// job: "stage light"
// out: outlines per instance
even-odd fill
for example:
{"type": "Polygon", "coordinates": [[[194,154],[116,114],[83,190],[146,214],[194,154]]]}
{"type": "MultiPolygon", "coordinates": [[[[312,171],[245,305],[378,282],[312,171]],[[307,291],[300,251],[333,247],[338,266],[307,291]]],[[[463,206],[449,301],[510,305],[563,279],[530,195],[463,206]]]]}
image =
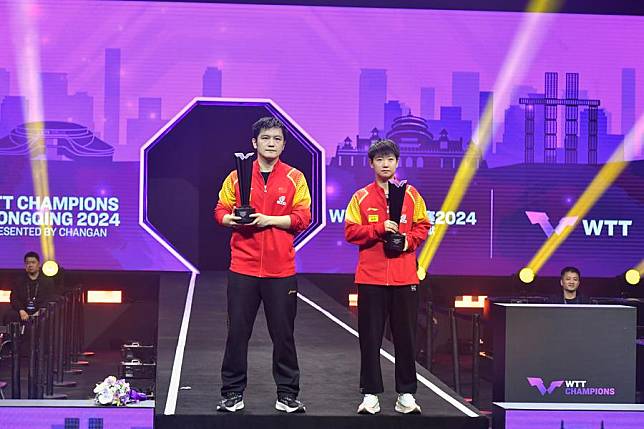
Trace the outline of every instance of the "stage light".
{"type": "Polygon", "coordinates": [[[584,217],[597,201],[612,184],[628,164],[621,158],[626,148],[630,148],[638,144],[644,135],[644,115],[641,115],[635,125],[625,137],[620,145],[615,149],[607,163],[606,162],[573,206],[566,215],[567,218],[576,218],[577,220],[574,225],[563,228],[560,232],[551,234],[531,260],[528,265],[536,274],[539,271],[556,250],[567,238],[574,229],[580,220],[584,217]]]}
{"type": "Polygon", "coordinates": [[[0,290],[0,303],[8,303],[10,302],[10,298],[11,290],[0,290]]]}
{"type": "MultiPolygon", "coordinates": [[[[540,38],[544,35],[544,23],[553,18],[551,12],[556,12],[561,2],[557,0],[532,0],[527,7],[528,13],[518,30],[492,89],[496,103],[491,98],[486,104],[476,130],[472,134],[472,143],[470,143],[448,192],[441,206],[441,211],[446,213],[458,210],[461,202],[479,166],[479,162],[485,153],[488,145],[494,140],[493,131],[493,118],[503,114],[502,107],[508,106],[512,87],[518,83],[522,74],[530,65],[533,57],[538,50],[540,38]],[[496,106],[497,112],[493,112],[496,106]]],[[[417,273],[420,279],[423,279],[443,239],[448,227],[447,223],[434,225],[434,232],[427,240],[418,258],[418,266],[417,273]]]]}
{"type": "Polygon", "coordinates": [[[425,268],[419,265],[417,269],[417,275],[420,281],[423,281],[425,278],[427,273],[425,268]]]}
{"type": "Polygon", "coordinates": [[[122,291],[120,290],[103,291],[95,290],[88,290],[87,293],[87,303],[122,303],[122,291]]]}
{"type": "Polygon", "coordinates": [[[635,285],[639,284],[640,280],[641,280],[641,276],[640,272],[636,269],[629,269],[624,275],[624,277],[627,284],[635,286],[635,285]]]}
{"type": "Polygon", "coordinates": [[[349,307],[357,307],[358,305],[358,294],[356,293],[357,294],[350,293],[349,296],[349,307]]]}
{"type": "Polygon", "coordinates": [[[51,260],[47,260],[42,266],[42,271],[46,276],[51,277],[55,276],[59,271],[59,267],[58,265],[55,261],[51,260]]]}
{"type": "Polygon", "coordinates": [[[485,301],[488,296],[480,296],[465,295],[461,296],[455,296],[454,307],[457,308],[484,308],[485,301]]]}
{"type": "Polygon", "coordinates": [[[523,283],[528,284],[532,283],[534,281],[535,277],[535,273],[531,268],[528,267],[522,268],[519,273],[519,278],[523,283]]]}

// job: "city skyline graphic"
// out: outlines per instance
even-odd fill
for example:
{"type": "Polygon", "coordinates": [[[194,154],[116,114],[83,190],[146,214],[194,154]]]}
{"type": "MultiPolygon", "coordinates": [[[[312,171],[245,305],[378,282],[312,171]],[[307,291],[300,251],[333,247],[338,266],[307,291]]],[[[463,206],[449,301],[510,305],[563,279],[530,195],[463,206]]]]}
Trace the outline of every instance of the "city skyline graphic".
{"type": "MultiPolygon", "coordinates": [[[[624,134],[612,134],[609,120],[612,113],[598,107],[601,101],[579,99],[579,74],[572,72],[565,75],[575,79],[574,99],[577,103],[574,114],[567,119],[555,108],[547,119],[544,99],[556,99],[564,106],[573,98],[557,99],[556,82],[549,95],[524,85],[513,88],[513,102],[505,111],[500,141],[493,142],[492,149],[484,156],[493,164],[502,165],[525,162],[557,163],[557,152],[565,152],[565,140],[575,137],[573,160],[559,156],[560,162],[597,164],[606,162],[624,139],[624,134]],[[575,155],[582,149],[588,150],[589,131],[594,130],[594,154],[589,158],[579,158],[575,155]],[[557,119],[562,124],[574,122],[574,134],[561,135],[564,131],[556,128],[557,119]],[[535,131],[528,138],[526,131],[526,109],[534,110],[531,127],[535,131]],[[525,152],[526,138],[531,139],[533,151],[529,158],[525,152]],[[546,138],[545,122],[554,122],[554,130],[546,138]],[[534,154],[534,144],[544,149],[534,154]],[[534,102],[541,103],[535,110],[534,102]],[[580,111],[579,105],[588,107],[580,111]]],[[[138,148],[156,133],[169,120],[162,117],[162,97],[138,97],[138,117],[126,119],[125,142],[120,141],[120,90],[119,77],[120,49],[106,48],[105,53],[105,118],[102,132],[95,125],[94,110],[94,98],[85,92],[68,93],[68,75],[64,73],[41,72],[44,110],[43,122],[48,130],[61,129],[67,121],[67,128],[81,128],[96,141],[92,144],[110,148],[102,158],[112,159],[114,152],[118,152],[122,161],[138,161],[138,148]],[[106,146],[101,137],[112,143],[106,146]]],[[[438,138],[442,134],[464,142],[464,148],[477,137],[472,135],[485,104],[494,97],[493,91],[478,91],[478,72],[453,72],[453,103],[459,102],[463,105],[439,106],[439,113],[434,120],[434,98],[422,94],[434,94],[434,88],[421,88],[421,110],[427,117],[417,116],[427,124],[427,130],[438,138]]],[[[359,133],[355,135],[356,139],[371,136],[376,130],[383,139],[391,129],[395,120],[405,116],[414,116],[406,104],[397,100],[385,100],[382,104],[379,96],[386,92],[386,79],[368,78],[373,74],[386,74],[386,70],[361,69],[360,90],[359,133]]],[[[10,149],[15,152],[15,140],[27,131],[22,129],[28,116],[29,100],[21,95],[5,95],[3,99],[0,92],[0,135],[10,132],[13,142],[10,149]]],[[[635,93],[634,69],[627,68],[622,70],[622,117],[634,117],[634,103],[629,102],[635,93]]],[[[222,97],[222,71],[216,67],[206,67],[202,80],[202,92],[196,96],[222,97]]],[[[10,88],[10,72],[0,67],[0,88],[10,88]]],[[[75,159],[52,151],[48,159],[75,159]]],[[[351,137],[347,136],[339,146],[349,148],[351,137]]],[[[549,76],[557,82],[557,72],[545,72],[546,80],[549,76]]],[[[628,120],[624,126],[630,131],[634,123],[628,120]]],[[[7,153],[0,145],[0,156],[7,153]]],[[[639,157],[641,148],[632,152],[639,157]]],[[[581,91],[586,96],[589,91],[581,91]]]]}
{"type": "MultiPolygon", "coordinates": [[[[52,9],[52,2],[43,2],[34,14],[40,25],[43,120],[72,122],[91,130],[94,135],[115,148],[114,160],[137,161],[139,147],[194,96],[258,97],[271,98],[286,108],[330,87],[318,72],[308,75],[304,72],[324,61],[333,66],[347,54],[322,33],[319,27],[326,24],[334,27],[354,16],[380,21],[385,11],[371,10],[351,11],[348,17],[338,15],[339,9],[226,5],[164,5],[151,12],[136,5],[100,5],[110,17],[97,28],[89,27],[95,18],[87,5],[72,1],[63,8],[52,9]],[[322,50],[317,60],[299,50],[296,42],[284,42],[284,36],[260,28],[255,36],[265,36],[268,43],[277,41],[290,70],[276,71],[258,78],[255,68],[271,70],[273,66],[264,53],[249,59],[242,58],[241,43],[233,38],[246,25],[252,25],[262,14],[279,17],[280,23],[293,23],[297,18],[318,23],[311,28],[289,28],[288,33],[297,32],[322,50]],[[158,20],[158,25],[172,27],[179,18],[169,15],[172,10],[181,11],[184,17],[198,12],[213,18],[214,26],[205,26],[207,19],[197,19],[184,40],[178,36],[167,48],[183,56],[171,67],[162,52],[167,46],[160,41],[141,40],[141,35],[149,26],[149,19],[158,20]],[[110,37],[101,37],[102,47],[89,43],[91,50],[73,46],[62,32],[72,13],[90,40],[97,30],[105,30],[110,37]],[[293,89],[281,90],[293,73],[310,87],[294,100],[293,89]],[[129,43],[118,43],[124,32],[123,22],[129,22],[129,43]],[[212,40],[219,40],[209,55],[200,56],[212,40]],[[203,47],[188,44],[198,37],[204,38],[203,47]],[[248,63],[247,72],[238,73],[239,63],[248,63]],[[239,91],[245,87],[263,88],[260,92],[239,91]]],[[[495,99],[492,92],[503,49],[495,50],[496,59],[482,57],[475,67],[458,62],[462,50],[469,51],[479,43],[470,36],[451,42],[448,37],[460,33],[448,26],[448,32],[428,46],[427,58],[417,59],[419,70],[405,68],[406,63],[370,59],[335,71],[336,80],[343,80],[344,102],[335,104],[338,113],[319,112],[316,108],[290,110],[307,128],[315,130],[320,124],[307,127],[307,122],[327,122],[310,116],[326,113],[329,121],[347,118],[346,109],[353,105],[353,125],[312,134],[330,152],[348,136],[368,137],[374,127],[386,134],[393,118],[409,113],[426,119],[431,133],[438,135],[444,127],[452,138],[471,139],[486,101],[495,99]],[[441,57],[441,66],[436,70],[435,58],[447,48],[452,49],[452,58],[441,57]]],[[[542,75],[552,72],[577,74],[578,97],[602,100],[598,112],[598,148],[615,148],[643,111],[636,103],[638,94],[644,94],[642,82],[642,60],[630,54],[626,45],[622,50],[621,65],[612,58],[602,61],[601,49],[607,42],[598,34],[584,43],[596,46],[598,52],[578,65],[565,66],[560,49],[553,48],[565,40],[581,52],[587,49],[574,43],[591,21],[623,21],[625,34],[637,17],[586,16],[583,28],[575,16],[558,15],[556,31],[545,23],[551,34],[541,42],[543,54],[513,83],[509,106],[495,106],[494,129],[489,155],[491,166],[518,162],[513,156],[524,143],[525,117],[520,98],[546,96],[542,75]]],[[[8,50],[0,59],[0,136],[4,137],[16,126],[22,124],[34,102],[25,98],[19,85],[20,53],[8,50]]],[[[446,18],[467,28],[475,25],[485,36],[494,24],[500,24],[499,33],[511,36],[521,22],[521,14],[501,13],[422,11],[413,15],[404,10],[388,13],[403,22],[413,24],[420,19],[436,24],[446,18]]],[[[555,113],[560,127],[555,146],[564,147],[565,112],[563,106],[555,113]]],[[[374,53],[379,51],[372,40],[357,38],[350,47],[374,53]]],[[[535,139],[538,144],[543,135],[542,107],[536,106],[535,139]]],[[[400,39],[398,49],[402,59],[415,51],[400,39]]],[[[409,27],[414,39],[433,33],[421,27],[409,27]]],[[[640,31],[630,33],[636,40],[622,40],[622,45],[644,38],[640,31]]],[[[641,142],[632,151],[636,159],[642,156],[641,142]]],[[[579,108],[580,123],[588,116],[588,109],[579,108]]],[[[4,1],[0,7],[10,9],[12,3],[4,1]]],[[[490,43],[500,38],[490,33],[490,43]]],[[[565,91],[561,91],[553,96],[566,97],[565,91]]],[[[537,152],[536,163],[542,158],[537,152]]]]}

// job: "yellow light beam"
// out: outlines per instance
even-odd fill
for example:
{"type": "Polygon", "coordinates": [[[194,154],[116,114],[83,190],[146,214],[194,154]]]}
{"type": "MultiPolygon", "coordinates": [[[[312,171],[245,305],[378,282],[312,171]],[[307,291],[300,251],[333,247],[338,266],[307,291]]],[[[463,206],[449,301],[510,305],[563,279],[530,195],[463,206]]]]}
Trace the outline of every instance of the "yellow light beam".
{"type": "MultiPolygon", "coordinates": [[[[26,0],[17,3],[14,8],[11,23],[15,30],[11,32],[14,40],[18,80],[21,92],[25,96],[23,106],[24,118],[27,125],[27,132],[29,143],[33,186],[35,195],[41,198],[49,195],[48,172],[45,147],[43,136],[44,117],[40,76],[40,40],[36,21],[40,12],[39,5],[34,0],[26,0]]],[[[55,260],[53,237],[46,235],[44,229],[52,225],[41,225],[40,241],[41,245],[41,253],[44,260],[55,260]]]]}
{"type": "Polygon", "coordinates": [[[644,259],[642,259],[635,269],[639,271],[640,274],[644,275],[644,259]]]}
{"type": "MultiPolygon", "coordinates": [[[[493,88],[493,94],[497,101],[488,100],[476,130],[471,136],[479,139],[478,144],[470,144],[441,207],[442,212],[456,211],[464,196],[478,167],[479,162],[491,140],[493,127],[494,105],[501,114],[500,106],[507,105],[512,85],[529,65],[537,49],[540,35],[543,35],[543,20],[546,12],[554,12],[558,7],[561,1],[532,0],[527,9],[529,14],[521,25],[503,65],[493,88]]],[[[418,275],[421,280],[425,277],[427,270],[433,259],[448,228],[447,223],[434,225],[434,231],[425,244],[418,258],[418,275]]]]}
{"type": "Polygon", "coordinates": [[[577,219],[574,224],[565,228],[560,234],[554,233],[547,239],[532,259],[528,265],[536,274],[555,251],[566,239],[597,201],[617,178],[628,164],[628,162],[622,160],[625,147],[630,147],[640,141],[644,134],[644,115],[642,115],[612,155],[608,162],[603,166],[593,180],[566,215],[566,217],[576,217],[577,219]]]}

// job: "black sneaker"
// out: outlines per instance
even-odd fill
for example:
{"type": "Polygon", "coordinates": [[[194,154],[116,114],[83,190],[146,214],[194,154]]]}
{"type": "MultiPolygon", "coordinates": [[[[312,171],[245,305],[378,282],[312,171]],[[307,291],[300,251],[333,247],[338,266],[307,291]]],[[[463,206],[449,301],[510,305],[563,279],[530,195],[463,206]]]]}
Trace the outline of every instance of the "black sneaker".
{"type": "Polygon", "coordinates": [[[235,412],[244,408],[243,397],[241,393],[237,392],[228,392],[223,394],[222,398],[217,405],[217,411],[226,412],[235,412]]]}
{"type": "Polygon", "coordinates": [[[292,395],[284,394],[282,395],[278,395],[278,398],[275,404],[275,408],[280,411],[283,411],[289,413],[304,413],[306,410],[305,405],[294,396],[292,395]]]}

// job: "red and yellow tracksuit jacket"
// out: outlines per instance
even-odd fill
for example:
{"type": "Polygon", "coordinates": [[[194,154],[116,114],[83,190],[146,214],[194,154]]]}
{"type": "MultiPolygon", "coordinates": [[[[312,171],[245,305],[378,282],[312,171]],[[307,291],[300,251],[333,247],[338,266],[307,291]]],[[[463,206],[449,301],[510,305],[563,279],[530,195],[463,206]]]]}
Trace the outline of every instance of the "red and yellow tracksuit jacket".
{"type": "Polygon", "coordinates": [[[374,182],[354,193],[345,214],[345,237],[348,242],[359,245],[359,260],[355,275],[355,283],[394,286],[418,284],[417,270],[415,250],[427,237],[430,225],[427,215],[425,202],[415,188],[407,185],[399,227],[399,232],[406,235],[408,246],[407,250],[399,254],[389,256],[385,254],[384,243],[385,234],[384,221],[388,219],[388,207],[384,190],[374,182]]]}
{"type": "MultiPolygon", "coordinates": [[[[259,213],[275,216],[290,215],[291,229],[285,230],[274,227],[261,228],[255,227],[242,227],[233,230],[230,243],[231,251],[231,261],[230,270],[237,273],[259,277],[287,277],[295,274],[295,252],[293,244],[294,236],[308,226],[311,220],[310,204],[311,200],[308,185],[302,172],[278,160],[273,169],[266,184],[256,160],[253,164],[251,182],[250,205],[259,213]]],[[[224,181],[219,194],[219,199],[213,215],[220,225],[224,215],[232,213],[240,196],[236,169],[230,173],[224,181]]]]}

